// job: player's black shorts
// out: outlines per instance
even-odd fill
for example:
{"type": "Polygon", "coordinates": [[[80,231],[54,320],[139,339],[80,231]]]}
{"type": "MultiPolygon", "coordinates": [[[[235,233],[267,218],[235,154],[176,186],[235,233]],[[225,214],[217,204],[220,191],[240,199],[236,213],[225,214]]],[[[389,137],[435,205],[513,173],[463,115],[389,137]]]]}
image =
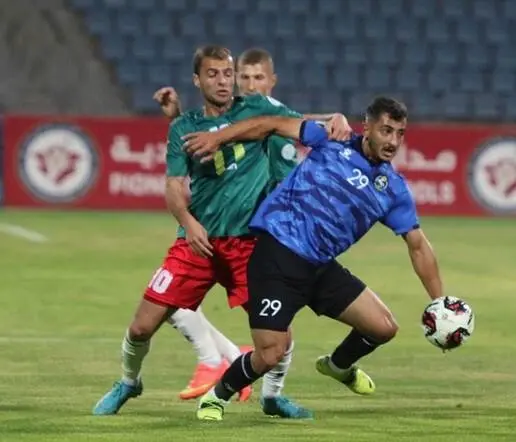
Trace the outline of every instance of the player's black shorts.
{"type": "Polygon", "coordinates": [[[249,321],[251,329],[262,329],[280,331],[286,331],[297,312],[305,306],[309,306],[316,314],[336,318],[357,298],[366,287],[364,283],[344,268],[335,260],[323,265],[315,265],[296,254],[276,240],[273,236],[263,232],[259,236],[248,265],[249,315],[249,321]]]}

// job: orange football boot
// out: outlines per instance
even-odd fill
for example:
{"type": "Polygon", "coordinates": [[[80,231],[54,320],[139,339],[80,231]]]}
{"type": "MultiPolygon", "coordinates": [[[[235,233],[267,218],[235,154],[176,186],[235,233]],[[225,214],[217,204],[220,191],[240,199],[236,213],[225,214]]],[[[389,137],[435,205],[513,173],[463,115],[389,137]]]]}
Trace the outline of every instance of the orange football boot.
{"type": "Polygon", "coordinates": [[[197,398],[208,392],[218,381],[228,366],[227,362],[225,361],[215,368],[204,364],[198,364],[192,377],[186,388],[179,393],[180,400],[188,400],[197,398]]]}

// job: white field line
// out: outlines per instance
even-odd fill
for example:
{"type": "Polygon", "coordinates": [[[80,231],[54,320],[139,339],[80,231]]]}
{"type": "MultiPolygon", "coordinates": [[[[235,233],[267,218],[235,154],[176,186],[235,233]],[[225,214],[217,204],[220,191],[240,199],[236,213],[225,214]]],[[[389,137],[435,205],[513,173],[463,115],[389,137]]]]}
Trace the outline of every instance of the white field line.
{"type": "Polygon", "coordinates": [[[26,229],[20,226],[6,223],[0,223],[0,232],[9,235],[21,238],[31,242],[40,243],[44,243],[48,241],[47,237],[37,232],[32,230],[26,229]]]}
{"type": "Polygon", "coordinates": [[[48,344],[71,343],[89,342],[100,343],[122,343],[123,335],[119,338],[85,337],[76,336],[78,337],[60,337],[30,336],[0,336],[0,344],[48,344]]]}

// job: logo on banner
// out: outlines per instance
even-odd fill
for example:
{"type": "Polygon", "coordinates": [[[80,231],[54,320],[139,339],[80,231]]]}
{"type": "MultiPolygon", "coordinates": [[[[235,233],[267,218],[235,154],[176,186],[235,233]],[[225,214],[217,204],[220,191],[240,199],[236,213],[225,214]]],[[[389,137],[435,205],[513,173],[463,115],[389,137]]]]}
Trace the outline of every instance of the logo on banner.
{"type": "Polygon", "coordinates": [[[90,139],[78,129],[72,126],[64,124],[53,124],[41,127],[30,134],[24,141],[19,154],[20,175],[24,183],[33,195],[46,202],[57,203],[71,202],[82,196],[96,181],[98,170],[98,158],[97,153],[90,139]]]}
{"type": "Polygon", "coordinates": [[[516,138],[499,138],[491,140],[479,147],[470,160],[469,169],[469,185],[472,195],[479,204],[492,212],[502,214],[516,213],[516,138]]]}

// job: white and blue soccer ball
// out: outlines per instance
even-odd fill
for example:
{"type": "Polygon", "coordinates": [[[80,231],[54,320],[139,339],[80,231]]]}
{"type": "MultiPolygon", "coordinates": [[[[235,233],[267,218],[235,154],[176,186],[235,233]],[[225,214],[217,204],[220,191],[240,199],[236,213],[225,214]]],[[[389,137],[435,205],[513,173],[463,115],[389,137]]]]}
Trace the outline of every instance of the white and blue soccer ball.
{"type": "Polygon", "coordinates": [[[475,320],[473,311],[469,305],[461,299],[450,296],[445,296],[433,300],[425,309],[422,316],[422,325],[426,339],[432,344],[443,350],[451,350],[464,344],[473,333],[475,320]]]}

